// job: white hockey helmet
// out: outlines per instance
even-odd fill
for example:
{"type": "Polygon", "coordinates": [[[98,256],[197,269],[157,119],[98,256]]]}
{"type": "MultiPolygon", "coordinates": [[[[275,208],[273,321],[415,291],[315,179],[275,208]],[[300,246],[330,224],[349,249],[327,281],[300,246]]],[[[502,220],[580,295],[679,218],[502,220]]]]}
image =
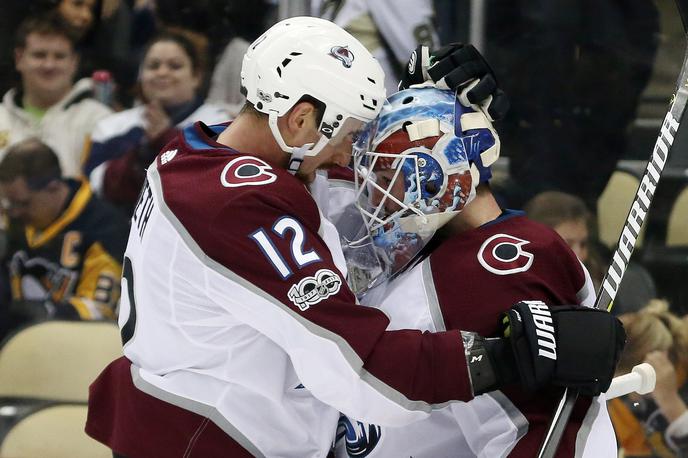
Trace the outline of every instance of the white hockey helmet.
{"type": "Polygon", "coordinates": [[[304,156],[316,156],[327,143],[337,144],[377,116],[385,100],[384,73],[378,62],[358,40],[338,26],[326,20],[312,17],[297,17],[284,20],[274,25],[252,43],[244,56],[241,73],[241,81],[247,99],[258,111],[268,115],[270,128],[275,139],[284,151],[291,154],[289,169],[293,174],[297,171],[304,156]],[[324,104],[324,112],[318,129],[322,136],[316,144],[294,146],[286,144],[277,126],[277,118],[284,115],[305,96],[311,97],[324,104]]]}

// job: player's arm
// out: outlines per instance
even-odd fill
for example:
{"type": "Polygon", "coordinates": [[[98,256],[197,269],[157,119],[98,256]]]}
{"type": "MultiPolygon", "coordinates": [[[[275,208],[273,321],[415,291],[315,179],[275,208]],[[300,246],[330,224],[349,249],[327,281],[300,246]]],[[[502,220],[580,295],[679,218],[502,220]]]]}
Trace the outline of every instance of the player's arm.
{"type": "Polygon", "coordinates": [[[216,234],[209,252],[218,253],[216,261],[233,269],[228,279],[239,287],[218,294],[216,301],[239,319],[269,338],[288,353],[301,383],[322,401],[351,416],[382,425],[400,425],[424,418],[434,405],[453,400],[469,400],[472,396],[460,333],[456,331],[433,334],[415,330],[385,331],[389,321],[383,313],[373,308],[359,306],[346,281],[335,260],[319,234],[319,216],[316,205],[298,212],[307,216],[299,218],[293,215],[294,203],[276,194],[268,194],[262,189],[227,206],[213,224],[216,234]]]}
{"type": "MultiPolygon", "coordinates": [[[[493,370],[499,371],[493,385],[485,385],[468,365],[474,354],[467,354],[460,332],[425,333],[415,330],[385,331],[389,319],[376,308],[355,306],[355,299],[319,233],[319,215],[316,208],[302,210],[303,218],[293,216],[294,203],[279,195],[256,192],[227,206],[213,226],[217,232],[211,252],[218,253],[217,261],[234,269],[234,282],[243,285],[242,297],[235,292],[218,296],[218,303],[225,304],[234,315],[268,337],[288,353],[303,385],[321,400],[350,416],[367,422],[393,426],[421,419],[437,404],[452,400],[467,400],[488,389],[495,389],[517,377],[528,384],[528,371],[536,373],[535,389],[551,382],[585,384],[591,380],[559,372],[546,365],[539,369],[537,329],[530,326],[512,333],[514,344],[487,348],[487,356],[494,358],[493,370]],[[508,359],[510,351],[516,375],[501,371],[501,358],[508,359]],[[236,215],[243,215],[238,225],[236,215]]],[[[573,319],[584,326],[592,315],[578,313],[573,319]]],[[[560,347],[569,347],[571,336],[563,332],[560,347]]],[[[570,363],[575,359],[566,351],[564,363],[570,363]]],[[[614,369],[606,367],[610,379],[614,369]]],[[[555,329],[562,319],[553,322],[555,329]]]]}

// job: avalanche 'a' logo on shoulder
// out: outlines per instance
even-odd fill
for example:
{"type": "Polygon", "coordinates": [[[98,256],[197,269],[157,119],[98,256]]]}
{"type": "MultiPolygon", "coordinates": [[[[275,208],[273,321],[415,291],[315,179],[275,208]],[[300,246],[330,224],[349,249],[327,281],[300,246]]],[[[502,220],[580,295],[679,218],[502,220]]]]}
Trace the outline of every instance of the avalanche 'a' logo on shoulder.
{"type": "Polygon", "coordinates": [[[234,187],[263,185],[272,183],[276,180],[277,176],[271,172],[272,168],[263,160],[252,156],[242,156],[233,159],[223,168],[220,179],[222,186],[230,188],[234,187]]]}
{"type": "Polygon", "coordinates": [[[496,234],[487,239],[481,246],[477,255],[478,260],[485,269],[497,275],[507,275],[527,271],[531,266],[534,259],[534,255],[524,250],[523,246],[531,242],[506,234],[496,234]]]}

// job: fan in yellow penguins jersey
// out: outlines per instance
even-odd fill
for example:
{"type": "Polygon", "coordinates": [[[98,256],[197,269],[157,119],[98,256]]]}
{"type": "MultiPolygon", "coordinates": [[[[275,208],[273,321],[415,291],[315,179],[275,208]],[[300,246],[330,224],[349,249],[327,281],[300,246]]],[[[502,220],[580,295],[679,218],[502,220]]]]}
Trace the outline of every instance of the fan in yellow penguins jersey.
{"type": "Polygon", "coordinates": [[[57,156],[48,146],[36,139],[28,139],[11,147],[0,162],[0,200],[7,227],[7,246],[3,267],[8,271],[11,294],[10,309],[12,325],[16,326],[30,320],[54,318],[92,320],[114,318],[120,290],[121,261],[126,243],[128,228],[126,219],[113,208],[93,195],[87,181],[63,178],[57,156]]]}

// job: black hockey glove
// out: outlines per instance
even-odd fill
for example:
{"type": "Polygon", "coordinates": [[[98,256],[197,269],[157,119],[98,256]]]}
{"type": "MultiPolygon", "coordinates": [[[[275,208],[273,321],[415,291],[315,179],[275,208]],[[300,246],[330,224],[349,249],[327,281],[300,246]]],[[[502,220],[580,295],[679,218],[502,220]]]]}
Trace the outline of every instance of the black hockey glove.
{"type": "Polygon", "coordinates": [[[594,396],[606,391],[610,385],[627,336],[620,321],[606,311],[584,307],[565,306],[549,307],[540,301],[523,301],[516,304],[504,315],[505,335],[509,340],[521,383],[527,390],[534,391],[550,384],[559,386],[577,388],[584,395],[594,396]]]}
{"type": "Polygon", "coordinates": [[[434,82],[440,89],[449,89],[460,92],[463,104],[480,105],[492,121],[502,119],[509,109],[509,101],[507,96],[498,86],[495,74],[487,62],[474,46],[457,43],[452,43],[433,52],[426,46],[420,45],[412,53],[399,85],[400,90],[406,89],[413,85],[422,84],[429,81],[434,82]]]}

